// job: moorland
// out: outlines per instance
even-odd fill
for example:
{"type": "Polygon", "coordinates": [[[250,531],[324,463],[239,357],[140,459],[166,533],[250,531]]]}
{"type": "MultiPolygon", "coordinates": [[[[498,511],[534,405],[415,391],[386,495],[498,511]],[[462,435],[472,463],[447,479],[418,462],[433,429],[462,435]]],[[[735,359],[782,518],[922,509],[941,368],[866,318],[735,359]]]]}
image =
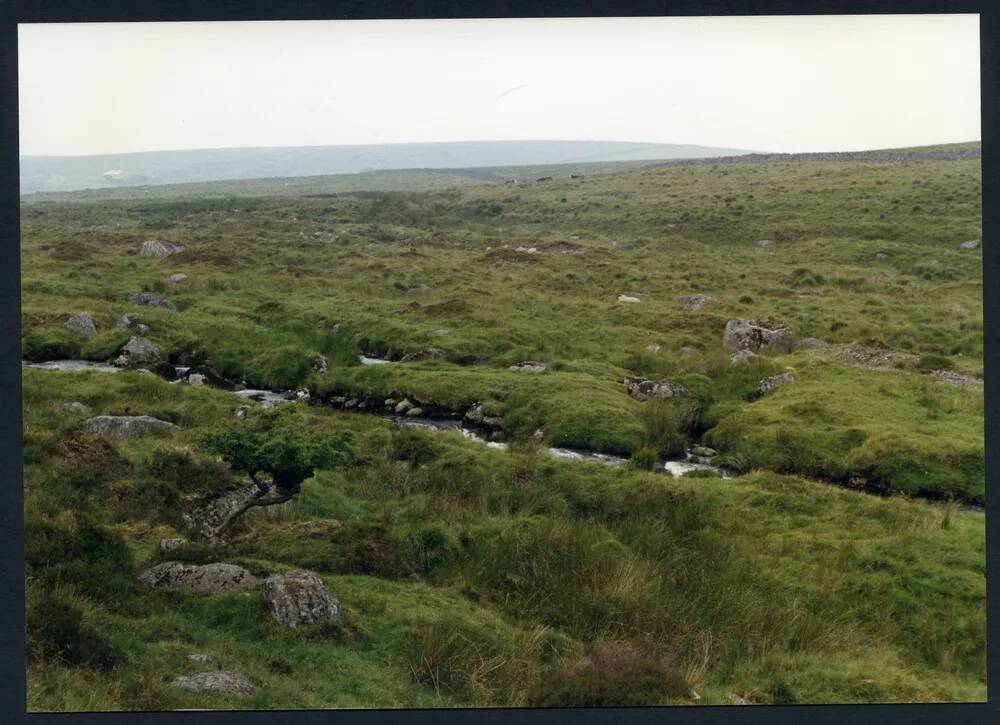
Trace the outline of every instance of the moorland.
{"type": "Polygon", "coordinates": [[[344,188],[342,178],[274,182],[206,195],[207,184],[121,199],[84,192],[22,199],[22,327],[29,707],[34,710],[806,703],[982,700],[985,696],[985,583],[981,172],[971,144],[912,154],[657,164],[592,173],[490,174],[444,189],[439,174],[411,174],[406,192],[344,188]],[[208,592],[150,585],[150,567],[240,566],[254,582],[304,569],[337,600],[337,620],[286,627],[255,585],[208,592]],[[206,506],[258,484],[278,494],[275,506],[253,506],[221,527],[204,526],[206,506]],[[247,684],[229,692],[186,686],[210,661],[247,684]],[[127,435],[93,420],[141,415],[165,422],[127,435]],[[90,360],[96,367],[70,372],[38,367],[55,360],[90,360]]]}

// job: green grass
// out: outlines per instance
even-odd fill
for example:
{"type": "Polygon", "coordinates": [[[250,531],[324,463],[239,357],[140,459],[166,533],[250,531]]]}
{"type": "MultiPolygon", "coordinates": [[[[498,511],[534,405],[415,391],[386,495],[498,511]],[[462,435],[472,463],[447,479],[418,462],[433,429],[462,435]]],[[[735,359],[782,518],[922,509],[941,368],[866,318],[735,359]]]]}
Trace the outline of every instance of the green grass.
{"type": "Polygon", "coordinates": [[[301,405],[298,421],[350,449],[341,468],[319,470],[291,503],[253,514],[226,544],[193,544],[170,555],[188,560],[240,562],[259,574],[303,567],[320,574],[346,606],[348,630],[339,638],[282,629],[270,620],[256,592],[213,597],[147,592],[136,583],[136,571],[159,559],[157,540],[180,533],[181,513],[196,497],[231,485],[237,478],[198,444],[245,402],[223,391],[169,383],[149,374],[24,370],[26,549],[30,611],[61,611],[96,649],[105,641],[119,663],[110,670],[65,662],[38,644],[28,671],[32,710],[493,706],[583,702],[590,682],[601,682],[603,703],[696,704],[983,700],[985,693],[985,566],[983,514],[957,512],[954,501],[983,501],[983,388],[942,383],[933,370],[982,374],[982,275],[980,255],[957,246],[980,235],[979,164],[962,161],[883,164],[809,163],[654,168],[526,186],[480,186],[427,193],[30,203],[22,208],[22,342],[26,357],[110,359],[132,333],[115,327],[120,314],[137,311],[166,358],[177,364],[202,364],[251,386],[308,387],[316,398],[348,393],[375,403],[392,394],[460,413],[477,401],[501,420],[509,451],[498,451],[451,433],[398,430],[378,418],[301,405]],[[726,319],[771,317],[832,346],[733,365],[720,346],[726,319]],[[177,423],[182,432],[105,445],[82,434],[68,401],[82,401],[99,414],[144,413],[177,423]],[[173,677],[193,672],[190,652],[207,652],[259,684],[252,697],[193,695],[168,686],[173,677]],[[710,445],[743,476],[670,477],[647,471],[656,456],[677,454],[693,442],[710,445]],[[694,397],[658,403],[632,400],[621,381],[631,375],[678,380],[694,397]],[[632,465],[620,468],[553,460],[534,441],[539,428],[545,443],[631,455],[632,465]],[[850,343],[885,346],[913,360],[887,371],[857,368],[840,357],[850,343]],[[188,251],[162,261],[124,253],[154,237],[183,243],[188,251]],[[397,359],[428,347],[444,349],[444,360],[361,366],[360,352],[397,359]],[[80,310],[92,313],[100,334],[86,342],[62,329],[67,316],[80,310]],[[124,300],[141,289],[170,297],[177,310],[135,308],[124,300]],[[797,382],[760,397],[757,382],[788,368],[797,382]],[[685,311],[672,297],[688,293],[711,298],[699,311],[685,311]],[[549,369],[536,375],[506,369],[521,360],[541,360],[549,369]],[[342,241],[329,245],[312,235],[336,230],[342,241]],[[573,242],[575,254],[546,250],[555,242],[573,242]],[[189,277],[174,289],[163,280],[177,271],[189,277]],[[640,303],[618,303],[618,294],[638,295],[640,303]],[[321,354],[330,370],[312,371],[321,354]]]}

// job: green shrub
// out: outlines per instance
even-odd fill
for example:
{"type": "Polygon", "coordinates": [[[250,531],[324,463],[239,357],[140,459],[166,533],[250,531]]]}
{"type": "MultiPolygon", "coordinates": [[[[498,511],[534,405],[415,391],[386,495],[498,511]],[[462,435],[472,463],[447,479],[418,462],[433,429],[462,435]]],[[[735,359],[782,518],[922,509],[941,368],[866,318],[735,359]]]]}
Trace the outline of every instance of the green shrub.
{"type": "Polygon", "coordinates": [[[642,448],[632,454],[629,460],[630,465],[641,470],[654,470],[658,461],[658,454],[656,450],[651,448],[642,448]]]}
{"type": "Polygon", "coordinates": [[[85,667],[101,671],[110,670],[121,660],[111,645],[92,628],[83,622],[83,614],[80,609],[47,593],[29,599],[27,609],[27,644],[28,658],[36,662],[52,662],[75,667],[85,667]]]}

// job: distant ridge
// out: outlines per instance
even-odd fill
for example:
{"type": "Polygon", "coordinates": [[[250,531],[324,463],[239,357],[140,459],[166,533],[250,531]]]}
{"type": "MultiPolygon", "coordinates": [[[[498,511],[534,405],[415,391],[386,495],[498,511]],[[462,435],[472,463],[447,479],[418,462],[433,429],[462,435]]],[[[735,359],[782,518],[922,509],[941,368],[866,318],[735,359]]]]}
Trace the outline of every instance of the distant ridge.
{"type": "Polygon", "coordinates": [[[669,160],[737,156],[751,152],[738,149],[694,145],[599,141],[533,140],[529,141],[480,141],[368,145],[181,150],[86,156],[20,156],[21,193],[119,188],[130,186],[362,173],[372,171],[408,169],[437,169],[589,163],[614,161],[669,160]]]}
{"type": "Polygon", "coordinates": [[[676,159],[650,164],[655,167],[685,165],[765,163],[774,161],[789,162],[818,161],[846,161],[878,163],[917,161],[944,161],[980,159],[982,155],[981,141],[933,146],[846,152],[770,153],[753,153],[698,159],[676,159]]]}

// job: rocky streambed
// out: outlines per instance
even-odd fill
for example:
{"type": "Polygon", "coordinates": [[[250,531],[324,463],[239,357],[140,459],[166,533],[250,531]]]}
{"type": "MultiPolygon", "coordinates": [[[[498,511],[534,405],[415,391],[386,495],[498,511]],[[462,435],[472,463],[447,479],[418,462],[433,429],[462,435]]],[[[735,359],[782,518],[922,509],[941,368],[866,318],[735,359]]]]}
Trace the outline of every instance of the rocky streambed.
{"type": "MultiPolygon", "coordinates": [[[[476,405],[466,413],[433,409],[425,411],[406,400],[386,399],[384,410],[372,410],[364,402],[349,396],[332,396],[324,400],[318,400],[305,389],[294,390],[243,389],[230,391],[236,396],[264,407],[274,407],[281,404],[310,401],[350,412],[373,415],[397,425],[444,432],[452,432],[495,449],[507,449],[506,443],[492,439],[498,427],[498,421],[484,416],[476,405]],[[419,417],[413,414],[419,410],[419,417]]],[[[562,460],[588,462],[602,465],[620,467],[629,463],[625,457],[588,450],[549,446],[543,449],[554,458],[562,460]]],[[[733,473],[710,463],[705,459],[688,453],[687,459],[658,461],[654,470],[678,476],[697,470],[712,471],[724,478],[731,478],[733,473]]],[[[56,360],[44,362],[23,363],[23,366],[49,370],[75,372],[92,370],[112,373],[127,369],[107,364],[77,360],[56,360]]],[[[185,367],[175,367],[178,377],[171,383],[182,383],[198,374],[185,367]]],[[[362,364],[379,364],[391,361],[365,357],[362,364]]]]}

